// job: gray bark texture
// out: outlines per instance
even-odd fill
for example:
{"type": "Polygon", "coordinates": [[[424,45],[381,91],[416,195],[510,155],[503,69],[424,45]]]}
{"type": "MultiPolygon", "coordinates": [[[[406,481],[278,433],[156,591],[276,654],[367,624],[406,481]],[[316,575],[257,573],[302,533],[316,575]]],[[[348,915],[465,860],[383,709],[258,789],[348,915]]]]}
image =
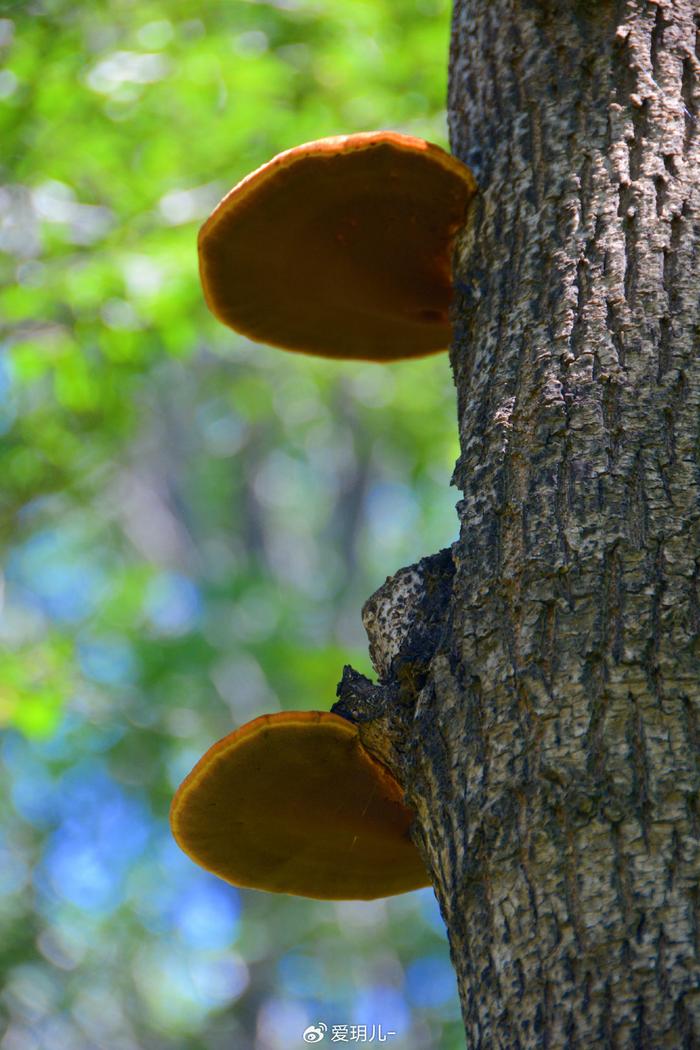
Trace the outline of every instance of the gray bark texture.
{"type": "Polygon", "coordinates": [[[454,547],[400,572],[369,600],[364,613],[379,685],[346,669],[337,710],[359,722],[366,744],[395,770],[416,813],[415,838],[431,871],[450,939],[469,1048],[700,1048],[700,2],[696,0],[456,0],[450,66],[449,113],[453,152],[471,166],[481,188],[456,251],[453,361],[462,452],[455,471],[462,534],[454,547]]]}

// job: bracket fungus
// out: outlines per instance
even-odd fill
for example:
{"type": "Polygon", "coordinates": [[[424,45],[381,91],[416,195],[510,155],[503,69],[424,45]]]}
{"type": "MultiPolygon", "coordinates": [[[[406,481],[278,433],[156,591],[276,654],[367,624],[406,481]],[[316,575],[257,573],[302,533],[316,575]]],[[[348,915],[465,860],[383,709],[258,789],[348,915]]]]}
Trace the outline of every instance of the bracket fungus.
{"type": "Polygon", "coordinates": [[[452,244],[477,188],[469,168],[437,146],[409,135],[384,130],[321,139],[283,152],[242,180],[225,196],[201,228],[198,243],[201,281],[208,306],[220,321],[253,340],[294,351],[330,357],[383,361],[420,356],[447,349],[450,341],[451,263],[452,244]]]}
{"type": "Polygon", "coordinates": [[[408,832],[413,815],[403,802],[403,792],[391,773],[363,748],[356,725],[331,712],[305,711],[262,715],[212,745],[178,789],[171,807],[171,827],[177,843],[196,863],[234,885],[321,899],[374,899],[429,885],[431,881],[408,832]]]}

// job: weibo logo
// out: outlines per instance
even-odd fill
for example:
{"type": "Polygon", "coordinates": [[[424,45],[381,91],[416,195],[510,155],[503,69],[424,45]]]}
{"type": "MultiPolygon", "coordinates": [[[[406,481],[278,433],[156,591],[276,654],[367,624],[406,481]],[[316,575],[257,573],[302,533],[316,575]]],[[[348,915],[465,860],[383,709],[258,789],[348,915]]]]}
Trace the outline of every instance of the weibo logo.
{"type": "Polygon", "coordinates": [[[303,1040],[307,1043],[317,1043],[323,1040],[327,1031],[327,1025],[321,1022],[316,1025],[311,1025],[304,1030],[303,1035],[303,1040]]]}

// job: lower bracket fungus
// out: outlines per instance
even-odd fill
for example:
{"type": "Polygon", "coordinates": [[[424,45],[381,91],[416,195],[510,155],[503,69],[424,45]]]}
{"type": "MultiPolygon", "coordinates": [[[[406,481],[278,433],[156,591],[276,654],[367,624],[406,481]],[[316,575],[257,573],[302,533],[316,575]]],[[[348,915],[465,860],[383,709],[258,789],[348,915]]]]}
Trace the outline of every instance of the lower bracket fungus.
{"type": "Polygon", "coordinates": [[[321,899],[375,899],[430,885],[430,878],[409,833],[413,813],[404,804],[402,790],[392,774],[363,748],[356,725],[331,712],[303,711],[262,715],[212,745],[180,786],[171,804],[171,827],[177,843],[196,863],[234,885],[321,899]]]}

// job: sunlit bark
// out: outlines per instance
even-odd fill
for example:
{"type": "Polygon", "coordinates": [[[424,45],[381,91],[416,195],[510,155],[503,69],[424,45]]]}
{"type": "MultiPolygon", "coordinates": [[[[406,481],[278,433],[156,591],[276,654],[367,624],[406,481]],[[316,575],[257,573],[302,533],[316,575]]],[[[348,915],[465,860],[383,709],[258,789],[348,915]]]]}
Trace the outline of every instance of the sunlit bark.
{"type": "Polygon", "coordinates": [[[481,191],[457,250],[454,363],[462,453],[456,471],[462,536],[449,556],[428,559],[373,597],[366,617],[381,686],[361,688],[347,674],[339,692],[346,711],[363,721],[367,743],[399,772],[417,816],[416,837],[430,866],[449,934],[470,1047],[700,1047],[700,179],[700,13],[694,0],[563,3],[508,0],[457,0],[454,16],[449,111],[453,152],[473,168],[481,191]]]}

